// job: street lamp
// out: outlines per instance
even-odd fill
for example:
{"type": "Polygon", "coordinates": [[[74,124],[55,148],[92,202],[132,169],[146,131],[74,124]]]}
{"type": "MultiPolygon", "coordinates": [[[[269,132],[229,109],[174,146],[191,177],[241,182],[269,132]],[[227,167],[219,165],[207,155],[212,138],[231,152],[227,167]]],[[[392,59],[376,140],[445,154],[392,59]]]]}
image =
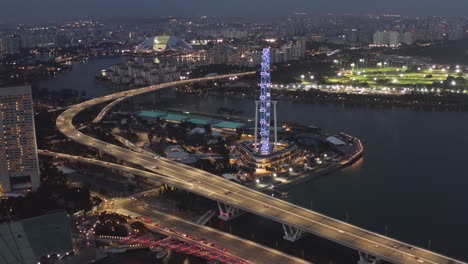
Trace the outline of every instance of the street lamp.
{"type": "Polygon", "coordinates": [[[312,76],[311,74],[310,79],[313,80],[314,78],[313,74],[312,76]]]}
{"type": "Polygon", "coordinates": [[[359,59],[360,64],[361,63],[364,63],[365,61],[365,59],[359,59]]]}

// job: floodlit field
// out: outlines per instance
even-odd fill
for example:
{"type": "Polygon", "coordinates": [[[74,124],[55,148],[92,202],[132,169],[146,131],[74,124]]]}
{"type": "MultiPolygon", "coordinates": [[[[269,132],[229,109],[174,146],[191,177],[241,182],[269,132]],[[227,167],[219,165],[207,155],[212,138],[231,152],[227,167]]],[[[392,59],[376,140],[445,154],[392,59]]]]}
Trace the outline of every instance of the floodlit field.
{"type": "Polygon", "coordinates": [[[422,67],[412,70],[407,70],[406,68],[388,67],[364,68],[340,71],[336,76],[325,79],[331,84],[356,85],[362,84],[366,82],[372,87],[395,86],[411,86],[418,85],[423,86],[446,80],[448,76],[468,78],[467,71],[461,68],[457,69],[455,68],[430,67],[422,67]]]}

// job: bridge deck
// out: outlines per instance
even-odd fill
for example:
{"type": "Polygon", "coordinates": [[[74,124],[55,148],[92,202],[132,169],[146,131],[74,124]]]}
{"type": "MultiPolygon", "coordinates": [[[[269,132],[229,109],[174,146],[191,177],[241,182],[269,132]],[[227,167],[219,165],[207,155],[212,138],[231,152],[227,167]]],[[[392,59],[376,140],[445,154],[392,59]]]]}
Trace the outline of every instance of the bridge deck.
{"type": "Polygon", "coordinates": [[[156,159],[147,155],[135,152],[103,142],[83,134],[72,125],[72,118],[81,111],[95,105],[124,97],[128,97],[187,83],[208,81],[235,76],[230,75],[207,77],[198,79],[179,81],[146,87],[97,98],[73,106],[61,114],[56,122],[60,131],[71,139],[79,143],[96,148],[119,159],[138,165],[168,177],[156,177],[152,174],[147,176],[172,185],[223,203],[229,204],[241,209],[303,230],[357,250],[394,263],[464,263],[445,256],[404,243],[363,229],[286,202],[234,183],[207,172],[162,158],[156,159]],[[225,195],[228,190],[231,194],[225,195]]]}

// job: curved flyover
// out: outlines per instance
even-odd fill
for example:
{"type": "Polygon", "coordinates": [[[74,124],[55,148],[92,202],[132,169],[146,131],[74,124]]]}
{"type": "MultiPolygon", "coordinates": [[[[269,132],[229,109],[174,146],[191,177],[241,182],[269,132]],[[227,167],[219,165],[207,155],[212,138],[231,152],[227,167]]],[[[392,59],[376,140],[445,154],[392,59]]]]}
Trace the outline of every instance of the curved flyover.
{"type": "MultiPolygon", "coordinates": [[[[214,242],[220,246],[228,248],[230,254],[235,254],[252,263],[281,264],[307,264],[309,262],[274,249],[269,248],[254,242],[246,240],[228,233],[223,232],[206,226],[200,226],[176,217],[171,219],[177,222],[176,226],[178,231],[183,231],[186,233],[191,233],[207,239],[214,242]]],[[[39,154],[52,157],[69,160],[77,162],[86,163],[118,171],[125,171],[134,175],[149,178],[157,182],[162,182],[173,186],[178,184],[181,189],[191,190],[191,184],[186,182],[145,171],[136,169],[113,163],[87,158],[42,150],[38,150],[39,154]]],[[[145,210],[150,210],[143,208],[135,208],[138,214],[145,210]]],[[[152,212],[153,216],[158,216],[163,213],[152,212]]]]}
{"type": "MultiPolygon", "coordinates": [[[[264,194],[226,180],[213,174],[162,158],[156,158],[119,147],[93,138],[82,133],[75,128],[72,123],[73,118],[83,110],[106,102],[138,95],[178,85],[208,81],[255,73],[253,72],[246,73],[234,74],[179,81],[151,86],[100,97],[72,106],[61,114],[57,120],[57,126],[61,132],[69,138],[79,143],[92,147],[117,158],[143,167],[156,173],[170,177],[158,177],[157,180],[189,191],[208,198],[270,219],[291,227],[305,231],[373,256],[394,263],[429,263],[433,264],[464,263],[460,261],[386,237],[312,211],[264,194]],[[175,177],[176,181],[169,179],[175,177]]],[[[128,171],[134,170],[128,166],[128,171]]],[[[154,177],[148,174],[148,178],[154,177]]]]}

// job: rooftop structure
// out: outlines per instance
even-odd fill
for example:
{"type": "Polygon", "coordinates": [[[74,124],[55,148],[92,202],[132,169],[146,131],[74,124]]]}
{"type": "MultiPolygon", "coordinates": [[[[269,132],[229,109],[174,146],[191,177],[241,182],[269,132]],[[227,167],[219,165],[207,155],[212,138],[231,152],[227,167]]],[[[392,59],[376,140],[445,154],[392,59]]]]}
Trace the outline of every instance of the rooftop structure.
{"type": "Polygon", "coordinates": [[[227,132],[234,132],[238,129],[245,128],[246,124],[241,122],[227,121],[220,120],[208,117],[188,114],[175,114],[170,112],[160,111],[139,111],[137,115],[148,120],[154,120],[158,118],[164,121],[174,123],[189,122],[199,126],[210,125],[216,130],[221,130],[227,132]]]}
{"type": "Polygon", "coordinates": [[[212,120],[202,118],[194,117],[195,118],[191,118],[187,120],[187,121],[196,125],[206,125],[211,124],[212,120]]]}
{"type": "Polygon", "coordinates": [[[331,137],[327,137],[326,140],[332,144],[336,146],[338,146],[345,145],[346,143],[334,136],[329,136],[331,137]]]}
{"type": "Polygon", "coordinates": [[[228,121],[221,121],[211,125],[215,128],[231,129],[234,130],[245,127],[245,124],[243,123],[228,121]]]}
{"type": "Polygon", "coordinates": [[[184,115],[174,114],[170,113],[165,116],[161,117],[161,119],[167,121],[167,122],[178,123],[185,121],[189,118],[188,117],[184,115]]]}
{"type": "Polygon", "coordinates": [[[165,154],[167,159],[180,162],[186,164],[192,164],[196,162],[197,160],[193,157],[191,157],[189,153],[184,150],[180,145],[171,145],[173,146],[168,146],[164,151],[165,154]]]}
{"type": "Polygon", "coordinates": [[[18,264],[29,263],[38,263],[41,257],[54,254],[65,254],[73,250],[72,239],[68,214],[64,211],[58,211],[44,215],[13,222],[0,224],[0,235],[2,238],[0,241],[0,263],[18,264]]]}
{"type": "Polygon", "coordinates": [[[156,52],[173,51],[191,51],[192,47],[187,43],[178,37],[166,35],[157,36],[153,37],[147,39],[136,47],[136,51],[147,51],[145,52],[152,51],[156,52]]]}

